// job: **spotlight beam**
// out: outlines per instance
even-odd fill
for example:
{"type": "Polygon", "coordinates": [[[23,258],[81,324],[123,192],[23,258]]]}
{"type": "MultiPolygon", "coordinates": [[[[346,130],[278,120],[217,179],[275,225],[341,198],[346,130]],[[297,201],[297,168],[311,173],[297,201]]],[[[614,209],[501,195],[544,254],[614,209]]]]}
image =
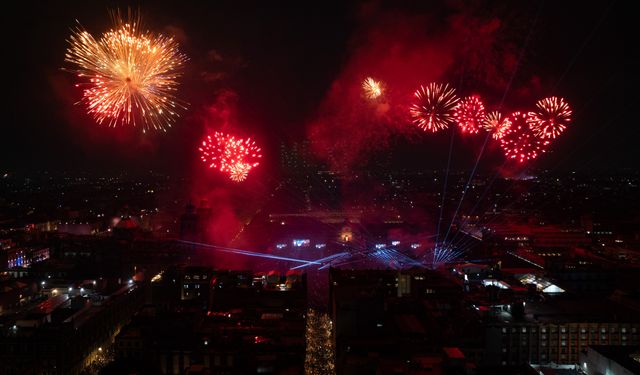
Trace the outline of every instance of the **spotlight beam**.
{"type": "Polygon", "coordinates": [[[214,245],[190,241],[178,240],[178,242],[203,247],[211,248],[217,251],[241,255],[264,258],[269,259],[290,261],[293,262],[303,263],[307,265],[313,264],[317,265],[321,265],[322,263],[315,261],[311,261],[302,259],[285,257],[261,253],[238,249],[230,248],[214,245]]]}

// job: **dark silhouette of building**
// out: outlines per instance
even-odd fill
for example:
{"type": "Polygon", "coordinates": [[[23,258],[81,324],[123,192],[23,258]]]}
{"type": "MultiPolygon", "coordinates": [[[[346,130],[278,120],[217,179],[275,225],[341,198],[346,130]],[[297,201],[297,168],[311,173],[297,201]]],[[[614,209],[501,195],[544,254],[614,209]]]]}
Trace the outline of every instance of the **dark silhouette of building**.
{"type": "Polygon", "coordinates": [[[178,285],[185,290],[176,296],[176,304],[159,306],[149,305],[140,310],[131,323],[122,329],[115,341],[116,361],[110,366],[122,372],[145,368],[151,373],[168,374],[201,373],[231,374],[270,373],[302,374],[303,370],[305,350],[306,276],[295,272],[284,275],[273,273],[265,275],[244,271],[217,270],[206,267],[188,267],[177,272],[166,271],[160,279],[154,282],[160,288],[152,288],[154,294],[173,294],[174,277],[178,285]],[[201,301],[209,294],[209,308],[203,310],[197,301],[201,301]]]}
{"type": "Polygon", "coordinates": [[[180,218],[180,239],[188,241],[203,242],[207,242],[209,239],[210,228],[209,228],[212,216],[212,210],[207,200],[201,200],[199,207],[197,209],[190,201],[186,206],[185,211],[180,218]]]}
{"type": "Polygon", "coordinates": [[[190,201],[185,208],[185,213],[181,215],[180,220],[180,239],[184,240],[193,241],[198,241],[198,216],[196,212],[196,208],[190,201]]]}

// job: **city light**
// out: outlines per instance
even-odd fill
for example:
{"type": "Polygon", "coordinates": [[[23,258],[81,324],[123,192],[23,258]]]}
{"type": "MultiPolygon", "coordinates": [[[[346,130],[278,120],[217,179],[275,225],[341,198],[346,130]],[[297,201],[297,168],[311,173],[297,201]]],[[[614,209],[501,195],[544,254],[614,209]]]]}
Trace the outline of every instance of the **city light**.
{"type": "Polygon", "coordinates": [[[293,246],[296,247],[305,247],[309,246],[310,242],[310,240],[308,239],[294,239],[292,242],[293,246]]]}

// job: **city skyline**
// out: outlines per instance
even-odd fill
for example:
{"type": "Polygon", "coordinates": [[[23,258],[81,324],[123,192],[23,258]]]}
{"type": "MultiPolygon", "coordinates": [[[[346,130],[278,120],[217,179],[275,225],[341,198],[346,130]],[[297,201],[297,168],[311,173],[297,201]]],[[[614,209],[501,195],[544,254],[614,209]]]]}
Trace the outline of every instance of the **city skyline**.
{"type": "Polygon", "coordinates": [[[85,2],[74,0],[58,3],[21,3],[14,14],[21,26],[8,31],[12,98],[0,146],[0,375],[222,374],[391,375],[526,375],[543,374],[591,375],[640,373],[640,168],[632,108],[635,58],[629,46],[630,6],[619,1],[580,2],[453,0],[436,1],[262,2],[85,2]]]}

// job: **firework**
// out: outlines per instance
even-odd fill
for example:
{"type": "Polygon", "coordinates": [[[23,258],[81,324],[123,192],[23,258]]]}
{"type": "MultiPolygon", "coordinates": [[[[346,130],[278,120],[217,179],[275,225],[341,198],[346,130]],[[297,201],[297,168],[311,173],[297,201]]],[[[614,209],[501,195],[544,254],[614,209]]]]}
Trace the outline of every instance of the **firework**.
{"type": "Polygon", "coordinates": [[[231,135],[217,132],[206,137],[199,148],[202,161],[208,164],[209,168],[215,168],[224,173],[228,174],[230,179],[237,182],[243,181],[247,177],[250,170],[259,165],[259,162],[262,156],[261,151],[250,138],[245,139],[237,138],[231,135]]]}
{"type": "Polygon", "coordinates": [[[384,90],[381,82],[377,81],[370,77],[368,77],[363,81],[362,86],[365,97],[369,99],[377,99],[382,95],[384,90]]]}
{"type": "Polygon", "coordinates": [[[536,136],[545,139],[550,139],[555,138],[563,132],[571,121],[572,112],[568,104],[562,98],[554,97],[549,97],[536,102],[537,110],[532,113],[530,122],[530,126],[536,136]]]}
{"type": "Polygon", "coordinates": [[[501,139],[509,129],[511,126],[511,122],[508,117],[503,117],[501,113],[497,111],[493,111],[488,114],[485,118],[483,124],[483,128],[488,131],[492,133],[492,137],[497,140],[501,139]]]}
{"type": "Polygon", "coordinates": [[[450,87],[446,84],[429,83],[426,87],[422,86],[414,93],[418,103],[413,104],[410,110],[414,123],[422,129],[434,132],[442,129],[446,129],[454,120],[454,112],[456,105],[459,100],[455,94],[455,89],[450,87]]]}
{"type": "Polygon", "coordinates": [[[83,88],[83,99],[79,102],[85,104],[88,112],[100,124],[105,123],[112,127],[120,125],[141,125],[144,133],[149,129],[165,130],[175,122],[179,116],[179,110],[186,107],[175,97],[182,68],[187,59],[185,55],[179,52],[177,43],[172,38],[141,31],[140,18],[130,17],[126,21],[117,13],[113,15],[114,27],[97,39],[80,27],[73,30],[64,60],[75,66],[69,70],[77,74],[81,82],[75,86],[83,88]]]}
{"type": "Polygon", "coordinates": [[[550,141],[541,139],[535,136],[529,125],[531,120],[532,114],[528,113],[515,112],[510,115],[508,119],[512,124],[501,139],[501,143],[505,156],[509,159],[513,159],[522,163],[528,160],[535,159],[541,153],[545,152],[544,147],[548,145],[550,141]]]}
{"type": "Polygon", "coordinates": [[[473,134],[478,133],[479,129],[481,128],[486,116],[484,105],[478,96],[470,96],[461,100],[456,107],[454,112],[454,116],[458,125],[463,132],[473,134]]]}
{"type": "Polygon", "coordinates": [[[241,162],[240,162],[229,166],[229,176],[232,181],[238,182],[243,181],[247,177],[249,172],[253,165],[241,162]]]}

